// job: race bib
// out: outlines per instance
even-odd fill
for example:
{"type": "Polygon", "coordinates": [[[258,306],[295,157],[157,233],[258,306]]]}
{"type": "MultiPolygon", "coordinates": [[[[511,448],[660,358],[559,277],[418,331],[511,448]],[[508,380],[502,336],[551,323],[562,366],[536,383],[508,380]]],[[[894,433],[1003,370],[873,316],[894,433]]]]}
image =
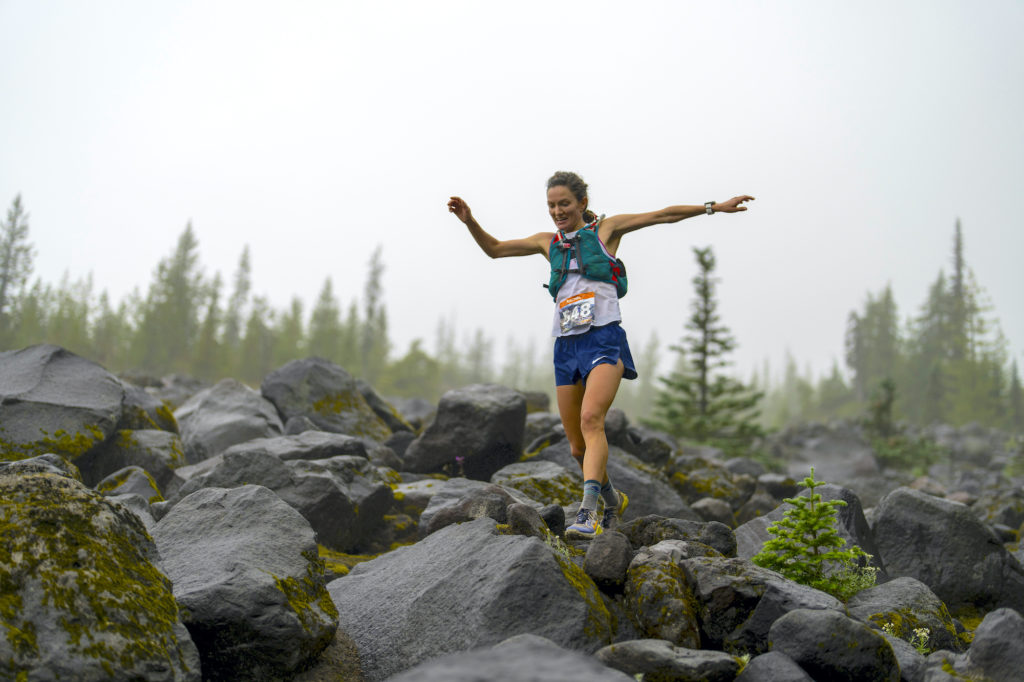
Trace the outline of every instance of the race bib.
{"type": "Polygon", "coordinates": [[[590,326],[594,320],[595,292],[586,292],[566,298],[559,303],[561,333],[565,334],[575,329],[590,326]]]}

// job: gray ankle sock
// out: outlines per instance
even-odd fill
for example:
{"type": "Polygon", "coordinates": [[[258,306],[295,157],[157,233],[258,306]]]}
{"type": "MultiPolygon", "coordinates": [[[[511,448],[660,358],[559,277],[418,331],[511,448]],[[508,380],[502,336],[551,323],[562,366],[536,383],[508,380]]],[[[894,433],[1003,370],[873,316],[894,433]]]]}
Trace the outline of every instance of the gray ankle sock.
{"type": "Polygon", "coordinates": [[[581,509],[596,510],[601,487],[600,481],[595,480],[588,480],[584,482],[584,493],[583,500],[581,504],[581,509]]]}
{"type": "Polygon", "coordinates": [[[605,503],[606,508],[617,508],[619,504],[619,497],[609,478],[607,482],[601,487],[600,494],[605,503]]]}

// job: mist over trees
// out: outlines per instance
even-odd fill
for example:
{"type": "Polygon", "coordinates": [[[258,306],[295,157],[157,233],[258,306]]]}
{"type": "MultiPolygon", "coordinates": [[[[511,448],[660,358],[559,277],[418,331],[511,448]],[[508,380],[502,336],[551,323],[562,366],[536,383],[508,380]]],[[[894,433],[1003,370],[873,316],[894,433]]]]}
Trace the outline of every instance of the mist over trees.
{"type": "MultiPolygon", "coordinates": [[[[379,246],[367,259],[361,289],[355,272],[340,283],[328,276],[311,307],[297,297],[278,310],[267,297],[254,292],[249,246],[242,248],[236,270],[227,278],[203,271],[199,240],[191,224],[186,224],[172,251],[157,264],[149,284],[114,302],[105,290],[97,293],[92,275],[74,279],[66,273],[56,285],[30,279],[36,254],[29,236],[29,216],[18,195],[0,225],[0,351],[46,342],[60,345],[118,372],[154,376],[180,372],[210,382],[229,376],[257,386],[267,372],[293,359],[315,355],[329,359],[369,382],[384,395],[437,400],[445,390],[470,383],[495,381],[523,390],[554,392],[550,344],[536,339],[493,339],[484,329],[458,330],[455,319],[440,318],[434,330],[399,350],[391,340],[383,280],[385,257],[379,246]]],[[[785,357],[781,374],[767,365],[746,383],[765,395],[758,405],[762,427],[776,428],[793,421],[863,416],[880,385],[888,378],[895,387],[894,418],[923,424],[976,422],[1024,433],[1024,395],[1018,363],[1009,361],[1006,342],[986,294],[968,264],[963,230],[957,221],[948,272],[941,268],[918,309],[902,316],[889,285],[867,296],[861,309],[850,312],[845,333],[845,357],[817,380],[792,357],[785,357]]],[[[641,379],[623,383],[615,403],[636,419],[656,415],[655,397],[692,369],[685,358],[692,357],[692,344],[662,381],[656,368],[662,363],[662,344],[655,334],[648,339],[632,339],[641,379]]]]}

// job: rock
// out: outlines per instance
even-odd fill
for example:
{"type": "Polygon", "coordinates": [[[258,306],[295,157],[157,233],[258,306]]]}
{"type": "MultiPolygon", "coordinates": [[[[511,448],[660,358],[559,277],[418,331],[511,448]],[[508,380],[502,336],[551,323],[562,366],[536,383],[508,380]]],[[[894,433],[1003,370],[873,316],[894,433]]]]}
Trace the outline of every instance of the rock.
{"type": "Polygon", "coordinates": [[[183,444],[178,434],[162,430],[149,429],[136,431],[124,430],[115,432],[110,438],[77,460],[84,481],[87,485],[94,486],[113,473],[126,467],[135,466],[142,468],[152,476],[161,492],[169,494],[182,482],[176,477],[175,471],[186,464],[183,444]]]}
{"type": "Polygon", "coordinates": [[[414,428],[409,423],[398,411],[394,406],[377,394],[369,383],[361,379],[356,379],[356,387],[373,412],[385,423],[393,434],[402,431],[413,432],[414,428]]]}
{"type": "Polygon", "coordinates": [[[771,627],[769,635],[772,649],[790,657],[815,680],[860,682],[864,680],[888,680],[896,682],[900,679],[900,669],[893,650],[884,637],[865,625],[851,619],[836,611],[798,609],[781,616],[771,627]]]}
{"type": "Polygon", "coordinates": [[[506,519],[511,532],[515,534],[536,537],[543,540],[553,532],[539,513],[534,507],[521,503],[512,503],[506,507],[506,519]]]}
{"type": "MultiPolygon", "coordinates": [[[[545,438],[557,433],[564,439],[564,432],[559,415],[547,412],[540,412],[532,413],[528,411],[524,431],[524,443],[528,444],[525,448],[526,452],[530,452],[540,447],[541,443],[533,444],[539,439],[545,438]]],[[[547,442],[543,447],[552,444],[547,442]]]]}
{"type": "Polygon", "coordinates": [[[648,515],[621,525],[616,529],[627,536],[634,548],[653,546],[664,540],[674,539],[699,542],[713,548],[724,556],[736,556],[736,540],[730,528],[716,522],[703,522],[695,520],[661,517],[654,515],[648,515]]]}
{"type": "Polygon", "coordinates": [[[646,638],[665,640],[675,645],[692,649],[700,648],[701,638],[698,617],[699,605],[680,567],[669,555],[648,549],[638,552],[629,565],[625,578],[625,588],[623,598],[624,607],[639,632],[646,638]]]}
{"type": "Polygon", "coordinates": [[[723,500],[711,497],[706,497],[698,500],[691,505],[691,509],[695,512],[705,521],[715,521],[732,528],[737,524],[731,506],[723,500]]]}
{"type": "Polygon", "coordinates": [[[560,537],[564,535],[566,524],[565,514],[563,508],[558,505],[547,505],[538,510],[538,512],[551,532],[560,537]]]}
{"type": "Polygon", "coordinates": [[[397,485],[396,493],[404,497],[403,502],[410,503],[411,498],[419,505],[426,496],[426,505],[420,516],[420,528],[430,525],[432,517],[447,508],[459,505],[473,491],[497,487],[510,497],[512,502],[525,503],[540,509],[541,505],[514,489],[497,486],[493,484],[462,478],[454,478],[443,481],[429,479],[408,484],[397,485]]]}
{"type": "Polygon", "coordinates": [[[462,474],[468,478],[486,481],[499,469],[518,460],[522,453],[526,408],[522,394],[503,386],[479,384],[449,391],[443,395],[433,422],[425,428],[423,434],[409,445],[404,457],[405,466],[409,471],[426,473],[440,471],[446,466],[455,467],[457,462],[462,474]]]}
{"type": "Polygon", "coordinates": [[[449,526],[416,543],[355,566],[347,576],[334,580],[327,586],[339,610],[341,627],[353,638],[359,651],[361,665],[367,680],[384,680],[424,661],[446,654],[495,644],[515,634],[530,633],[547,638],[566,648],[590,653],[612,641],[611,618],[597,588],[581,569],[536,538],[497,534],[494,520],[483,519],[449,526]]]}
{"type": "Polygon", "coordinates": [[[532,499],[542,503],[554,503],[564,506],[579,503],[582,487],[582,481],[579,475],[574,475],[558,464],[547,461],[532,461],[514,463],[500,469],[491,476],[491,483],[516,489],[532,499]]]}
{"type": "Polygon", "coordinates": [[[550,396],[545,391],[520,391],[526,401],[527,411],[528,414],[537,413],[546,413],[550,411],[550,396]]]}
{"type": "Polygon", "coordinates": [[[770,651],[753,657],[744,668],[742,672],[735,678],[735,682],[815,682],[812,678],[796,663],[792,659],[778,651],[770,651]]]}
{"type": "Polygon", "coordinates": [[[688,504],[708,496],[727,501],[733,509],[738,509],[746,499],[740,490],[734,485],[731,472],[721,467],[706,467],[692,470],[688,472],[673,471],[670,480],[673,486],[688,504]]]}
{"type": "Polygon", "coordinates": [[[736,523],[742,525],[759,517],[761,517],[773,511],[780,505],[780,501],[767,493],[757,492],[748,499],[736,512],[736,523]]]}
{"type": "Polygon", "coordinates": [[[764,465],[757,461],[751,459],[739,457],[735,457],[728,460],[724,463],[724,467],[732,473],[739,475],[747,475],[757,479],[761,476],[767,473],[764,465]]]}
{"type": "Polygon", "coordinates": [[[604,428],[607,442],[617,444],[623,441],[626,435],[629,424],[628,418],[623,410],[616,407],[612,407],[606,412],[604,428]]]}
{"type": "Polygon", "coordinates": [[[705,640],[712,645],[736,652],[762,653],[768,650],[768,633],[774,622],[786,613],[799,609],[842,610],[841,602],[828,594],[788,580],[776,573],[739,558],[692,558],[681,562],[681,568],[698,601],[701,629],[705,640]]]}
{"type": "Polygon", "coordinates": [[[158,400],[171,406],[172,411],[183,404],[197,393],[209,387],[208,383],[195,378],[177,374],[173,374],[161,378],[158,386],[145,389],[158,400]]]}
{"type": "Polygon", "coordinates": [[[111,495],[105,495],[108,499],[127,508],[138,517],[145,527],[147,532],[151,534],[157,521],[152,511],[152,506],[146,498],[139,494],[129,493],[131,494],[111,495]]]}
{"type": "Polygon", "coordinates": [[[663,466],[671,457],[678,447],[674,439],[667,434],[642,426],[630,425],[620,440],[614,443],[625,451],[647,464],[657,467],[663,466]]]}
{"type": "Polygon", "coordinates": [[[1007,487],[998,490],[985,492],[970,506],[978,518],[992,526],[1001,525],[1014,529],[1019,528],[1024,522],[1024,489],[1007,487]]]}
{"type": "Polygon", "coordinates": [[[223,454],[250,453],[259,453],[271,455],[283,461],[298,460],[319,460],[344,455],[350,455],[368,458],[367,444],[359,438],[342,434],[314,430],[300,433],[296,435],[287,435],[268,438],[258,438],[234,445],[224,450],[223,454]]]}
{"type": "Polygon", "coordinates": [[[655,639],[643,639],[615,643],[595,653],[596,658],[611,667],[629,675],[640,676],[646,680],[700,680],[706,682],[731,682],[735,680],[741,666],[739,659],[721,652],[699,650],[677,646],[667,641],[655,639]]]}
{"type": "Polygon", "coordinates": [[[915,578],[926,584],[954,613],[962,609],[990,609],[1006,606],[1024,611],[1024,569],[1007,551],[992,530],[978,519],[966,506],[908,488],[900,488],[885,497],[879,505],[875,527],[875,537],[882,560],[890,576],[907,576],[915,578]]]}
{"type": "Polygon", "coordinates": [[[179,425],[186,458],[189,463],[194,464],[219,454],[231,446],[254,439],[280,436],[284,430],[281,420],[272,404],[247,386],[233,379],[224,379],[212,387],[196,394],[179,407],[174,413],[179,425]]]}
{"type": "Polygon", "coordinates": [[[1017,611],[1007,608],[1001,608],[987,614],[974,632],[974,637],[966,656],[967,666],[971,673],[982,675],[996,682],[1012,682],[1021,679],[1021,662],[1024,658],[1024,617],[1017,611]]]}
{"type": "Polygon", "coordinates": [[[765,473],[757,478],[758,489],[779,500],[796,496],[802,487],[790,476],[782,474],[772,473],[765,473]]]}
{"type": "Polygon", "coordinates": [[[881,630],[880,634],[886,639],[893,650],[900,668],[901,680],[919,680],[924,678],[924,672],[926,665],[926,658],[915,647],[905,640],[881,630]]]}
{"type": "Polygon", "coordinates": [[[393,499],[391,488],[378,470],[364,458],[356,456],[342,456],[319,460],[295,460],[284,462],[273,455],[258,451],[225,453],[218,464],[207,472],[193,477],[182,486],[177,495],[182,498],[202,488],[234,488],[248,484],[265,486],[300,513],[316,532],[322,544],[338,551],[349,552],[372,548],[377,532],[383,527],[383,517],[390,507],[393,499]]]}
{"type": "Polygon", "coordinates": [[[392,449],[396,456],[400,458],[404,456],[404,454],[408,447],[416,439],[416,434],[408,431],[398,431],[386,439],[384,444],[392,449]]]}
{"type": "Polygon", "coordinates": [[[122,382],[124,390],[124,398],[121,418],[117,426],[118,431],[160,430],[178,434],[179,428],[170,405],[152,395],[142,388],[126,382],[122,382]]]}
{"type": "Polygon", "coordinates": [[[321,430],[307,417],[303,416],[297,416],[285,420],[284,429],[284,435],[298,435],[307,431],[317,431],[321,430]]]}
{"type": "Polygon", "coordinates": [[[323,564],[318,558],[314,532],[302,516],[265,487],[248,485],[233,490],[206,488],[183,499],[157,525],[153,535],[174,586],[174,596],[185,612],[183,618],[201,654],[204,679],[280,680],[310,664],[330,642],[337,626],[337,612],[323,585],[323,564]]]}
{"type": "Polygon", "coordinates": [[[262,395],[275,405],[282,419],[287,420],[296,417],[306,417],[316,425],[320,430],[368,438],[381,442],[391,435],[391,430],[367,403],[360,391],[355,379],[339,366],[322,358],[309,358],[290,362],[266,376],[261,386],[262,395]]]}
{"type": "Polygon", "coordinates": [[[634,682],[634,678],[602,665],[592,657],[564,649],[548,639],[530,634],[521,634],[510,638],[496,645],[447,655],[428,661],[389,679],[389,682],[479,682],[491,680],[505,682],[538,682],[542,680],[557,680],[561,682],[634,682]]]}
{"type": "Polygon", "coordinates": [[[470,489],[454,504],[445,506],[434,514],[427,516],[426,521],[421,518],[420,536],[424,537],[445,527],[457,523],[462,523],[481,518],[489,518],[500,524],[505,524],[507,520],[507,509],[516,502],[501,486],[489,485],[484,487],[470,489]]]}
{"type": "Polygon", "coordinates": [[[592,539],[587,547],[583,568],[586,573],[602,591],[612,594],[620,593],[625,583],[627,571],[634,556],[634,552],[627,538],[621,533],[614,531],[607,531],[592,539]]]}
{"type": "Polygon", "coordinates": [[[966,648],[945,605],[923,582],[910,577],[898,577],[880,585],[861,591],[849,599],[847,606],[850,615],[881,630],[888,625],[893,635],[908,642],[915,636],[914,630],[921,628],[928,629],[928,649],[946,649],[959,652],[966,648]]]}
{"type": "MultiPolygon", "coordinates": [[[[842,500],[846,505],[838,507],[836,517],[836,531],[846,542],[846,548],[856,545],[873,557],[869,564],[880,570],[879,577],[883,582],[886,578],[884,563],[870,526],[865,518],[859,497],[851,490],[832,484],[825,484],[815,489],[821,496],[823,501],[842,500]]],[[[765,542],[772,537],[766,528],[782,518],[787,510],[794,507],[788,503],[783,503],[771,512],[751,520],[737,527],[734,531],[737,543],[737,555],[743,558],[750,559],[761,551],[765,542]]],[[[798,494],[806,497],[809,493],[809,489],[805,488],[798,494]]]]}
{"type": "Polygon", "coordinates": [[[199,656],[179,613],[170,581],[159,569],[159,554],[141,521],[127,508],[109,500],[62,473],[29,471],[24,467],[6,467],[0,471],[0,526],[4,540],[0,545],[0,617],[5,635],[0,636],[0,676],[12,680],[164,680],[176,682],[200,680],[199,656]]]}
{"type": "Polygon", "coordinates": [[[101,481],[96,485],[96,490],[108,496],[121,495],[139,495],[149,503],[158,502],[163,500],[160,490],[153,478],[141,467],[133,466],[122,469],[101,481]]]}
{"type": "Polygon", "coordinates": [[[59,347],[51,345],[36,345],[21,350],[0,352],[0,457],[7,460],[22,459],[50,453],[62,456],[73,462],[110,436],[121,417],[124,388],[118,379],[98,365],[59,347]]]}
{"type": "Polygon", "coordinates": [[[436,407],[433,403],[421,398],[411,398],[391,397],[388,400],[409,424],[417,431],[421,430],[424,425],[429,422],[436,411],[436,407]]]}
{"type": "Polygon", "coordinates": [[[23,475],[43,473],[63,476],[82,483],[82,477],[77,467],[61,456],[53,454],[45,454],[38,456],[20,460],[6,461],[0,460],[0,475],[23,475]]]}

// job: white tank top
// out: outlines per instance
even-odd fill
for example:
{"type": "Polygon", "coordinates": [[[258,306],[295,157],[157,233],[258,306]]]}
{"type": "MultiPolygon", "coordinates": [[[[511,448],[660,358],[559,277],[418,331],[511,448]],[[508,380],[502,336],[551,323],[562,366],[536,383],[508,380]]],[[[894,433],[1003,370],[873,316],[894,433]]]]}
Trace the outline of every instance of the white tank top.
{"type": "MultiPolygon", "coordinates": [[[[592,326],[600,326],[621,321],[621,316],[616,288],[615,284],[586,279],[578,273],[568,273],[566,280],[559,289],[555,303],[552,333],[555,337],[586,333],[592,326]]],[[[569,265],[570,269],[577,267],[576,260],[572,259],[569,265]]],[[[566,234],[566,238],[572,238],[576,231],[566,234]]],[[[602,243],[602,249],[607,252],[602,243]]]]}

